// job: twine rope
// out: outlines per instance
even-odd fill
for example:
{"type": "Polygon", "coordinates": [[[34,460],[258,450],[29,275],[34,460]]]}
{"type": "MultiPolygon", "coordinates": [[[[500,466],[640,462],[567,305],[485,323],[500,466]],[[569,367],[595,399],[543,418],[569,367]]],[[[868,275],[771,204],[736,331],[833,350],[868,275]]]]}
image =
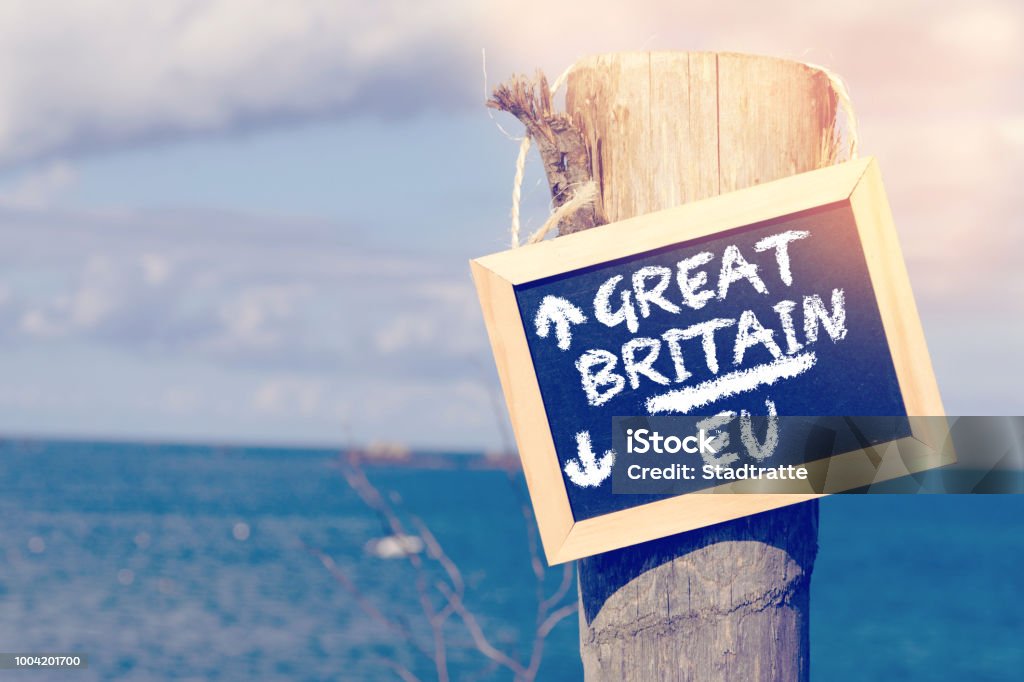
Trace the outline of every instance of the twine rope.
{"type": "Polygon", "coordinates": [[[521,189],[524,177],[525,165],[531,142],[528,133],[521,140],[516,161],[512,195],[511,222],[511,248],[517,248],[520,244],[520,213],[521,189]]]}
{"type": "Polygon", "coordinates": [[[571,215],[581,208],[596,201],[598,197],[598,187],[596,182],[590,181],[577,187],[571,198],[552,212],[541,228],[532,233],[528,239],[526,244],[533,244],[543,240],[552,229],[556,228],[563,219],[571,215]]]}

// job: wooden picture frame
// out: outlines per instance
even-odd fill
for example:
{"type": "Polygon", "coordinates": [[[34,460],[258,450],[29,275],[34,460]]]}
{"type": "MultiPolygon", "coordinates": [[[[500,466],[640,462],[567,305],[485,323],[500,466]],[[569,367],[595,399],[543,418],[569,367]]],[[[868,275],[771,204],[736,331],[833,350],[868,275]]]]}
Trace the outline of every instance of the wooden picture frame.
{"type": "MultiPolygon", "coordinates": [[[[574,519],[514,290],[515,286],[819,207],[839,205],[849,208],[856,224],[907,414],[911,417],[911,437],[893,443],[905,449],[898,466],[878,465],[876,450],[874,465],[864,468],[865,485],[950,463],[955,457],[943,430],[944,412],[877,162],[872,158],[865,158],[762,184],[746,189],[473,260],[471,266],[547,560],[555,564],[820,497],[818,493],[685,494],[579,521],[574,519]],[[939,421],[913,419],[917,417],[939,417],[939,421]]],[[[866,454],[862,450],[827,458],[828,466],[855,472],[866,454]]],[[[706,492],[733,493],[738,488],[718,487],[706,492]]]]}

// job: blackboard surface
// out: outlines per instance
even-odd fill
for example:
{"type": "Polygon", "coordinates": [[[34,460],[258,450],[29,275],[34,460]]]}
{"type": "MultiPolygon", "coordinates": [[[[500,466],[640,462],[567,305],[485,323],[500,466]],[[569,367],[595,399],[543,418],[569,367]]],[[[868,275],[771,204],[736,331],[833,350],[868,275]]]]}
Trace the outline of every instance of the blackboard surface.
{"type": "MultiPolygon", "coordinates": [[[[728,410],[765,414],[769,400],[779,415],[894,416],[907,414],[853,215],[842,202],[655,250],[513,287],[561,470],[579,457],[579,433],[586,432],[597,458],[612,447],[613,416],[678,413],[711,415],[728,410]],[[612,382],[606,382],[596,404],[585,390],[578,362],[586,351],[602,351],[600,358],[616,357],[610,372],[624,377],[622,388],[615,393],[612,382]],[[549,296],[572,304],[587,320],[569,322],[570,340],[558,338],[555,321],[545,324],[537,317],[549,296]],[[715,344],[711,363],[702,337],[675,338],[686,370],[680,373],[665,335],[711,320],[723,320],[723,326],[712,334],[715,344]],[[639,269],[653,267],[673,273],[661,294],[641,304],[631,286],[639,269]],[[595,296],[615,276],[622,276],[611,289],[611,312],[621,312],[623,292],[630,291],[624,319],[613,326],[595,319],[595,296]],[[657,345],[657,355],[649,365],[651,372],[640,369],[635,389],[624,371],[624,345],[635,339],[647,339],[633,355],[642,359],[657,345]],[[703,400],[683,390],[725,378],[734,377],[737,381],[721,383],[718,399],[703,400]],[[707,276],[700,287],[692,281],[679,284],[679,262],[694,258],[699,266],[686,270],[685,277],[707,276]],[[777,369],[773,377],[752,387],[748,376],[769,366],[777,369]],[[823,320],[805,313],[809,296],[821,304],[811,310],[833,317],[823,320]],[[785,248],[773,248],[771,238],[786,233],[799,236],[786,242],[785,248]],[[777,307],[789,300],[790,333],[777,307]],[[761,326],[774,345],[756,341],[761,326]],[[731,273],[723,296],[720,281],[724,269],[731,273]],[[747,329],[746,341],[736,344],[740,327],[747,329]],[[810,316],[815,330],[807,335],[806,318],[810,316]],[[684,288],[702,300],[686,299],[684,288]],[[843,310],[841,325],[836,322],[837,307],[843,310]],[[636,318],[630,330],[630,309],[636,318]]],[[[611,479],[585,488],[566,478],[565,485],[573,517],[580,521],[652,501],[645,496],[611,494],[611,479]]],[[[640,282],[649,294],[661,280],[653,274],[640,282]]],[[[607,366],[597,363],[587,370],[593,372],[607,366]]]]}

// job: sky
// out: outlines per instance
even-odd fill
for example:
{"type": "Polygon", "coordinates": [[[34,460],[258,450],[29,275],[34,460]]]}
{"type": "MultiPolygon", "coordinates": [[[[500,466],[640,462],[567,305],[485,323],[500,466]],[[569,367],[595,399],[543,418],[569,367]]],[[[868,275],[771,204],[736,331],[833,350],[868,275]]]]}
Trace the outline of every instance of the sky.
{"type": "MultiPolygon", "coordinates": [[[[861,150],[880,161],[946,406],[950,414],[1020,414],[1024,226],[1017,206],[1024,163],[1024,5],[1011,1],[763,3],[657,1],[564,3],[273,1],[171,0],[155,3],[5,2],[0,9],[0,434],[313,444],[392,439],[431,448],[501,448],[496,377],[467,266],[468,259],[507,248],[512,174],[521,128],[513,118],[483,108],[484,92],[514,72],[558,74],[583,55],[618,50],[727,50],[771,55],[826,65],[845,78],[860,122],[861,150]]],[[[546,185],[535,157],[526,171],[524,223],[537,227],[549,211],[546,185]]]]}

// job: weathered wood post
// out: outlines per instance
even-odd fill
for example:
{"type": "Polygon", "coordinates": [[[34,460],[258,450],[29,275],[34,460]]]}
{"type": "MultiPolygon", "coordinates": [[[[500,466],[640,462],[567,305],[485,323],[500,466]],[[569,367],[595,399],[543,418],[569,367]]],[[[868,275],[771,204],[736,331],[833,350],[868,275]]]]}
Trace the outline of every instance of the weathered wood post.
{"type": "MultiPolygon", "coordinates": [[[[825,73],[800,63],[737,53],[612,53],[578,61],[567,81],[566,117],[553,113],[545,82],[536,96],[520,79],[496,91],[493,106],[510,111],[522,120],[540,148],[556,205],[571,197],[571,186],[591,177],[599,186],[600,205],[559,225],[562,234],[701,199],[820,167],[834,161],[836,95],[825,73]]],[[[586,680],[807,680],[809,585],[817,544],[818,502],[812,501],[579,561],[581,648],[586,680]]]]}

